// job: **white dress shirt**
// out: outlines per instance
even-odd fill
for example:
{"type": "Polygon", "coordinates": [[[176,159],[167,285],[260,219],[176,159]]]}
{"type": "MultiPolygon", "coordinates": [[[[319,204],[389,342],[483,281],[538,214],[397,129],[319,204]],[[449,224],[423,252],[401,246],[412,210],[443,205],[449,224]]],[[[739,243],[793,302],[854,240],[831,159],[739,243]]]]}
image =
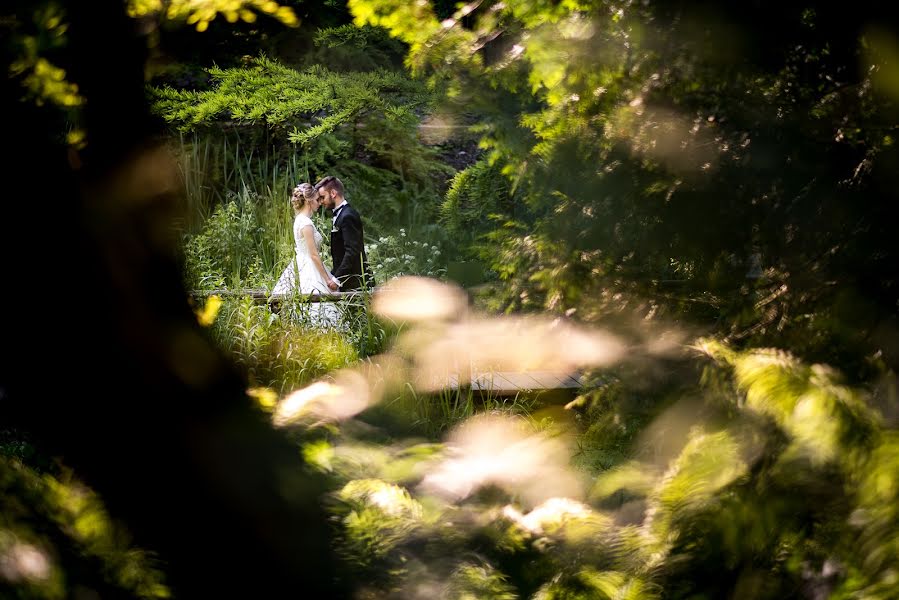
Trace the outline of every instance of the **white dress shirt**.
{"type": "MultiPolygon", "coordinates": [[[[333,209],[332,224],[332,230],[333,228],[333,223],[336,223],[336,220],[340,211],[348,202],[344,199],[339,206],[337,206],[333,209]]],[[[338,286],[342,287],[341,283],[332,275],[332,280],[339,285],[338,286]]]]}
{"type": "Polygon", "coordinates": [[[333,210],[332,223],[336,221],[337,216],[338,217],[340,211],[347,203],[348,202],[344,199],[341,203],[340,205],[336,206],[333,210]]]}

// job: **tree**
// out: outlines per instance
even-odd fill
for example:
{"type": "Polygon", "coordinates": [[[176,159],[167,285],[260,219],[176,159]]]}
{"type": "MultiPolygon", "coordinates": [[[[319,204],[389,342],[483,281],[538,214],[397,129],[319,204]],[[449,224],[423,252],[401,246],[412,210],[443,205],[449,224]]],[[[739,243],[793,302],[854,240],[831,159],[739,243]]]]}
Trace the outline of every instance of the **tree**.
{"type": "Polygon", "coordinates": [[[411,46],[406,64],[448,94],[448,109],[480,110],[483,115],[482,142],[534,216],[519,227],[497,227],[493,233],[494,263],[510,284],[501,293],[505,308],[548,308],[594,319],[620,310],[619,298],[639,299],[657,315],[717,321],[733,342],[787,346],[809,359],[841,364],[859,378],[898,364],[896,256],[892,223],[896,223],[896,152],[895,31],[886,29],[877,3],[865,3],[852,9],[779,4],[711,6],[705,3],[646,3],[594,1],[563,3],[524,2],[468,5],[441,22],[427,3],[408,5],[387,0],[350,0],[357,24],[383,25],[411,46]]]}
{"type": "Polygon", "coordinates": [[[120,3],[54,3],[65,26],[63,43],[52,60],[83,101],[76,116],[82,133],[69,147],[57,105],[21,100],[29,71],[8,69],[20,59],[31,7],[17,2],[4,8],[3,65],[12,76],[3,79],[3,112],[11,125],[6,140],[13,152],[7,163],[7,195],[0,227],[0,252],[6,258],[5,279],[37,292],[42,300],[30,305],[17,293],[2,294],[0,312],[19,316],[9,321],[0,360],[3,419],[33,431],[46,449],[60,454],[103,497],[114,519],[125,521],[138,544],[157,553],[168,566],[171,584],[180,598],[231,595],[274,597],[285,592],[340,597],[342,591],[330,553],[328,526],[317,499],[322,482],[305,471],[292,443],[274,431],[245,392],[245,381],[215,349],[197,323],[182,285],[171,225],[178,188],[173,166],[155,140],[162,127],[150,114],[144,86],[145,45],[120,3]]]}

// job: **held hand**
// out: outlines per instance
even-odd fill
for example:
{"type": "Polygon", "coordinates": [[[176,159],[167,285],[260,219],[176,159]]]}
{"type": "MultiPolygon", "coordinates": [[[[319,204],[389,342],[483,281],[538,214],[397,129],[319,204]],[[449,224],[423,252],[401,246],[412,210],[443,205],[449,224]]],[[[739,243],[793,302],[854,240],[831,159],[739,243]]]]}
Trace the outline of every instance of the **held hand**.
{"type": "Polygon", "coordinates": [[[337,291],[339,290],[339,286],[335,281],[331,280],[327,282],[327,284],[330,290],[333,291],[337,291]]]}

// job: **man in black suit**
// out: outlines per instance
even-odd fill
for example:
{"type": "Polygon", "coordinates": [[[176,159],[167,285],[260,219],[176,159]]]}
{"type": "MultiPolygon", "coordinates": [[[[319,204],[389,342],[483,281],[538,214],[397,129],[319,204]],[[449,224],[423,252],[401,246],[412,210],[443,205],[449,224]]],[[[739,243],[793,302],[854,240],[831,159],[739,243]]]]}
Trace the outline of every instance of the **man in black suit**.
{"type": "Polygon", "coordinates": [[[332,274],[334,278],[328,285],[333,290],[351,291],[365,287],[370,289],[374,285],[372,273],[369,268],[363,242],[363,226],[359,213],[346,201],[344,186],[336,176],[327,176],[320,180],[315,187],[318,191],[322,200],[322,204],[333,212],[333,223],[331,231],[331,250],[333,261],[332,274]]]}

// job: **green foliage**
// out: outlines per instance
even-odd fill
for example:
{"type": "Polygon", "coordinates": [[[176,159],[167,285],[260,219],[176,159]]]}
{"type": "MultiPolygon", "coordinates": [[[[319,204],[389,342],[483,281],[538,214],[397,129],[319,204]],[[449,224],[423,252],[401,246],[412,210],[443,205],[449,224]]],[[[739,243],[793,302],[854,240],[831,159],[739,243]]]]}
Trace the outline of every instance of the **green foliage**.
{"type": "Polygon", "coordinates": [[[398,73],[383,71],[368,73],[336,73],[316,65],[301,73],[268,58],[260,57],[250,67],[225,69],[213,68],[208,70],[213,80],[213,89],[201,92],[164,88],[151,90],[154,100],[154,110],[169,122],[187,130],[225,120],[251,124],[263,123],[280,131],[292,142],[305,144],[345,126],[354,127],[359,123],[373,124],[378,120],[402,120],[409,110],[427,105],[429,98],[423,87],[398,73]]]}
{"type": "MultiPolygon", "coordinates": [[[[671,400],[631,383],[633,379],[628,376],[614,376],[607,374],[603,380],[588,384],[586,390],[573,401],[572,406],[586,409],[578,412],[578,418],[583,424],[584,430],[579,439],[579,451],[574,460],[584,468],[595,471],[602,471],[620,463],[634,451],[633,445],[636,437],[671,400]]],[[[626,375],[640,377],[633,372],[626,375]]]]}
{"type": "Polygon", "coordinates": [[[400,228],[397,235],[382,236],[366,246],[369,261],[377,281],[385,283],[394,278],[405,275],[415,275],[438,278],[445,274],[445,262],[438,244],[427,241],[413,240],[406,232],[405,228],[400,228]]]}
{"type": "Polygon", "coordinates": [[[618,572],[598,572],[591,569],[586,569],[576,574],[545,585],[534,597],[535,600],[585,600],[593,598],[605,600],[634,600],[639,599],[652,600],[660,597],[657,591],[639,579],[628,578],[625,574],[618,572]]]}
{"type": "Polygon", "coordinates": [[[307,384],[328,373],[349,365],[357,360],[359,356],[349,341],[338,331],[325,331],[311,327],[303,327],[302,320],[284,318],[287,308],[282,309],[282,315],[273,314],[268,306],[253,304],[252,299],[247,298],[239,301],[225,302],[213,327],[213,334],[218,343],[244,370],[252,386],[263,386],[272,388],[283,394],[307,384]]]}
{"type": "Polygon", "coordinates": [[[193,273],[192,285],[208,288],[222,283],[258,286],[276,280],[288,258],[290,227],[282,212],[287,191],[302,180],[313,182],[326,173],[342,178],[349,198],[363,215],[368,236],[395,235],[398,228],[416,228],[433,243],[441,234],[435,222],[440,191],[453,170],[439,162],[435,151],[423,145],[417,136],[418,112],[429,99],[422,86],[397,73],[337,74],[318,67],[299,73],[263,57],[253,67],[213,71],[217,82],[208,92],[156,90],[158,112],[189,130],[227,118],[229,125],[222,133],[205,132],[184,138],[177,149],[187,189],[187,216],[185,228],[191,237],[204,225],[208,232],[188,243],[188,267],[193,273]],[[238,241],[239,250],[214,256],[217,235],[238,241]],[[240,215],[230,208],[209,223],[205,223],[217,206],[237,197],[240,215]],[[253,258],[253,243],[258,264],[250,270],[253,258]],[[234,119],[243,125],[233,128],[234,119]]]}
{"type": "MultiPolygon", "coordinates": [[[[899,160],[891,131],[897,107],[889,56],[894,56],[896,32],[870,28],[878,6],[866,4],[847,15],[838,8],[807,10],[777,4],[757,13],[736,5],[608,3],[602,0],[570,3],[510,2],[486,11],[461,7],[451,19],[440,21],[428,2],[411,8],[391,0],[356,0],[349,4],[357,22],[382,25],[411,46],[407,62],[447,94],[449,109],[480,114],[482,145],[527,209],[514,230],[501,221],[493,223],[492,263],[502,267],[501,308],[541,307],[599,315],[614,310],[614,303],[601,298],[604,291],[621,303],[634,299],[659,299],[657,314],[716,321],[721,331],[746,344],[787,346],[813,361],[844,365],[854,378],[874,375],[868,359],[881,351],[890,367],[899,364],[899,349],[885,338],[895,336],[896,285],[891,224],[896,221],[895,176],[899,160]],[[890,321],[888,337],[873,333],[890,321]]],[[[466,210],[452,191],[448,206],[466,210]]]]}
{"type": "Polygon", "coordinates": [[[186,234],[195,234],[202,228],[218,206],[234,201],[242,211],[246,205],[271,238],[280,242],[283,235],[292,236],[290,222],[283,217],[291,212],[288,203],[289,194],[299,181],[307,181],[313,178],[311,174],[324,169],[327,163],[345,150],[342,144],[331,136],[322,137],[315,146],[302,153],[272,146],[266,138],[255,131],[240,131],[231,131],[217,135],[181,134],[177,141],[172,140],[172,152],[179,164],[184,188],[184,207],[181,228],[186,234]]]}
{"type": "Polygon", "coordinates": [[[265,238],[263,229],[256,223],[254,204],[245,198],[243,202],[232,201],[218,207],[208,221],[202,232],[190,238],[186,246],[187,268],[196,289],[216,289],[228,286],[239,287],[242,282],[257,284],[261,269],[261,261],[257,246],[271,241],[265,238]]]}
{"type": "MultiPolygon", "coordinates": [[[[761,350],[741,352],[707,341],[700,346],[715,360],[698,359],[706,368],[701,380],[680,390],[668,410],[637,423],[620,422],[638,427],[645,443],[623,451],[618,465],[598,473],[588,505],[570,498],[552,498],[534,506],[507,490],[484,484],[460,501],[435,494],[427,483],[434,474],[464,478],[472,472],[490,473],[505,457],[488,453],[472,463],[458,445],[430,446],[423,453],[413,440],[388,447],[356,441],[353,426],[333,432],[328,443],[314,442],[319,465],[334,476],[338,490],[334,509],[341,519],[347,557],[360,584],[372,591],[428,589],[448,597],[601,598],[791,597],[799,589],[818,589],[832,597],[889,598],[897,592],[890,565],[895,564],[899,523],[895,432],[883,428],[879,416],[863,403],[863,391],[842,385],[835,373],[819,366],[807,366],[788,354],[761,350]],[[806,405],[829,407],[832,426],[796,427],[813,410],[806,405]],[[648,452],[645,444],[662,443],[657,452],[648,452]],[[707,400],[698,404],[689,397],[706,394],[707,400]],[[820,452],[835,443],[836,452],[820,452]]],[[[613,410],[618,402],[602,396],[594,400],[613,410]]],[[[528,466],[508,464],[524,481],[528,466]]],[[[497,429],[483,432],[487,436],[504,435],[497,429]]],[[[490,444],[487,439],[464,444],[490,444]]]]}
{"type": "Polygon", "coordinates": [[[478,245],[487,233],[491,232],[500,224],[516,219],[522,208],[515,200],[509,180],[501,172],[499,166],[483,159],[455,175],[447,191],[444,201],[440,208],[440,218],[447,230],[457,241],[462,254],[461,258],[473,258],[479,254],[492,258],[492,252],[488,249],[478,245]]]}
{"type": "Polygon", "coordinates": [[[401,541],[414,533],[422,523],[423,508],[404,488],[376,479],[353,480],[344,486],[337,496],[349,510],[343,521],[345,528],[349,551],[357,563],[364,566],[371,561],[380,560],[391,553],[401,541]]]}
{"type": "Polygon", "coordinates": [[[424,88],[398,73],[387,72],[338,74],[316,66],[300,73],[262,57],[251,67],[211,71],[214,77],[213,89],[204,92],[180,91],[168,88],[155,90],[157,112],[183,129],[207,129],[204,138],[193,138],[180,154],[191,161],[184,172],[203,174],[188,192],[191,198],[213,196],[198,203],[206,207],[242,187],[254,193],[278,199],[301,180],[314,182],[324,174],[339,175],[346,185],[348,196],[366,217],[368,233],[433,222],[442,186],[453,170],[439,162],[434,151],[424,146],[417,137],[418,113],[430,99],[424,88]],[[243,124],[238,134],[213,136],[206,126],[225,120],[243,124]],[[209,187],[202,182],[212,177],[209,187]]]}
{"type": "Polygon", "coordinates": [[[315,50],[304,56],[304,63],[311,65],[321,65],[331,70],[342,72],[375,71],[386,68],[400,68],[406,51],[405,46],[398,40],[389,36],[384,29],[373,27],[358,27],[350,25],[318,29],[314,36],[315,50]]]}
{"type": "Polygon", "coordinates": [[[51,599],[66,598],[76,594],[131,597],[145,599],[170,597],[161,573],[147,553],[131,546],[126,533],[111,521],[99,497],[81,483],[68,477],[41,474],[15,460],[0,456],[0,594],[5,598],[51,599]]]}
{"type": "Polygon", "coordinates": [[[539,401],[534,397],[523,393],[510,398],[488,393],[478,393],[469,388],[443,390],[433,393],[416,392],[407,387],[400,392],[389,404],[388,410],[394,414],[395,423],[405,424],[412,433],[425,436],[429,439],[439,439],[451,430],[478,414],[498,414],[531,418],[539,401]]]}
{"type": "Polygon", "coordinates": [[[289,26],[296,26],[297,18],[292,8],[267,0],[242,0],[237,2],[216,0],[198,3],[187,0],[170,0],[166,2],[159,0],[129,0],[128,5],[128,15],[137,18],[145,18],[149,16],[179,21],[184,20],[188,25],[195,25],[197,32],[206,32],[210,23],[221,13],[230,24],[241,20],[251,24],[256,21],[259,13],[267,14],[289,26]],[[258,12],[253,12],[251,8],[258,12]]]}
{"type": "MultiPolygon", "coordinates": [[[[440,176],[423,181],[434,171],[410,172],[407,180],[388,169],[371,166],[360,161],[346,160],[337,163],[333,171],[345,183],[348,200],[354,204],[364,217],[366,236],[396,235],[397,230],[402,227],[420,229],[439,235],[434,227],[435,215],[439,203],[438,184],[440,176]]],[[[443,169],[436,169],[438,173],[443,169]]]]}
{"type": "Polygon", "coordinates": [[[507,583],[507,578],[488,565],[465,564],[461,566],[454,571],[448,580],[446,593],[447,597],[462,600],[473,600],[481,598],[489,598],[493,600],[517,600],[518,597],[511,586],[507,583]]]}
{"type": "MultiPolygon", "coordinates": [[[[186,218],[182,227],[188,287],[202,290],[249,287],[271,287],[294,255],[287,191],[298,180],[314,180],[310,175],[326,163],[310,153],[299,155],[274,152],[259,155],[243,149],[240,141],[229,143],[225,137],[221,145],[195,138],[182,144],[179,154],[186,187],[186,218]]],[[[441,248],[448,242],[442,229],[429,223],[434,211],[436,195],[433,191],[422,192],[413,184],[388,171],[353,161],[341,161],[336,171],[347,186],[349,198],[363,215],[368,239],[367,245],[376,280],[382,283],[399,274],[442,275],[445,263],[441,248]],[[419,239],[412,240],[405,233],[407,227],[414,230],[419,239]]],[[[329,230],[326,216],[319,214],[316,218],[320,232],[329,230]]],[[[327,235],[322,253],[328,263],[327,235]]],[[[319,138],[321,143],[335,138],[319,138]]]]}

